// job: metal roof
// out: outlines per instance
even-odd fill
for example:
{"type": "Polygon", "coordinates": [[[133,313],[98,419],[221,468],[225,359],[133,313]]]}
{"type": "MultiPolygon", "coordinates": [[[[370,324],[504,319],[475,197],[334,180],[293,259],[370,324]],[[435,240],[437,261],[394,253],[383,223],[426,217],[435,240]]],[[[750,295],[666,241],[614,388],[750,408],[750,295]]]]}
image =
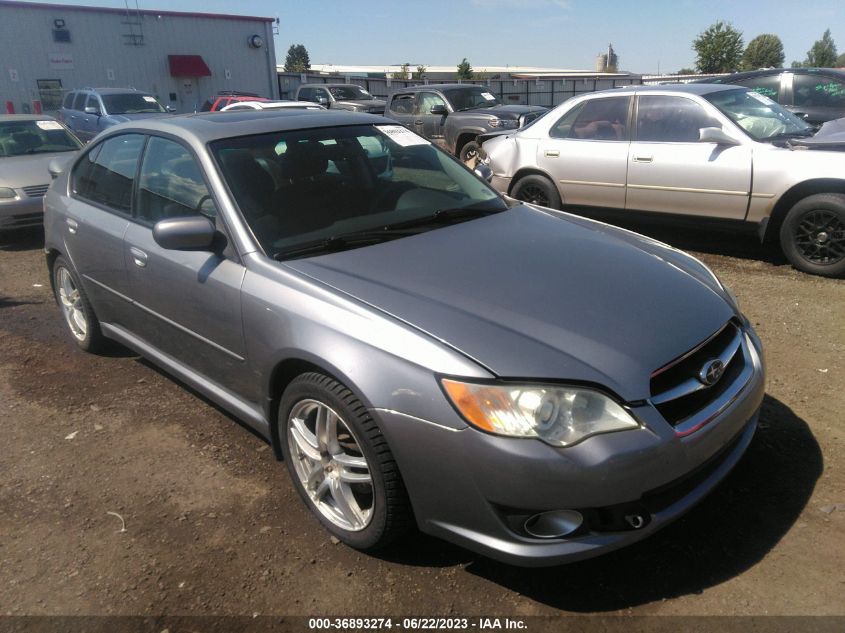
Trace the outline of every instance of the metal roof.
{"type": "Polygon", "coordinates": [[[118,14],[126,17],[127,13],[145,15],[155,17],[162,16],[196,18],[275,22],[276,18],[243,15],[221,14],[197,12],[183,12],[168,10],[133,9],[74,5],[51,3],[25,2],[17,0],[0,0],[0,8],[8,7],[28,9],[32,8],[39,9],[46,9],[66,11],[74,11],[118,14]]]}

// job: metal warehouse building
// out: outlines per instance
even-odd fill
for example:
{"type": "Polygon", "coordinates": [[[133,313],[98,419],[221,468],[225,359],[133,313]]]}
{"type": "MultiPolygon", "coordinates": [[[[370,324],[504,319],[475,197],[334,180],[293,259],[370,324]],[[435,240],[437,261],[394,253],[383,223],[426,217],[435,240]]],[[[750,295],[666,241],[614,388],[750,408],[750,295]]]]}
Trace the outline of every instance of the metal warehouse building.
{"type": "Polygon", "coordinates": [[[0,0],[0,112],[54,112],[60,107],[62,95],[71,89],[87,87],[132,87],[155,94],[162,103],[182,112],[194,111],[211,95],[222,90],[248,91],[272,98],[278,96],[273,33],[275,18],[166,11],[88,7],[0,0]]]}

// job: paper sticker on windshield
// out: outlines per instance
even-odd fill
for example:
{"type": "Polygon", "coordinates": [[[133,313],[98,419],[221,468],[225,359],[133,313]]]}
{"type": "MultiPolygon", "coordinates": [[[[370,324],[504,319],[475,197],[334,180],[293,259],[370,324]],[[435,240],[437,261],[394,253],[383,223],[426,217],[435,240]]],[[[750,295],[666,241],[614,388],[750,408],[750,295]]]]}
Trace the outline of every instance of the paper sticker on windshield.
{"type": "Polygon", "coordinates": [[[488,92],[482,92],[481,95],[484,99],[488,101],[495,100],[495,96],[488,92]]]}
{"type": "Polygon", "coordinates": [[[149,103],[156,103],[156,101],[154,97],[148,96],[143,96],[144,101],[148,102],[149,103]]]}
{"type": "Polygon", "coordinates": [[[382,125],[376,127],[381,133],[401,146],[405,147],[417,145],[430,145],[429,141],[419,136],[413,132],[399,125],[382,125]]]}
{"type": "Polygon", "coordinates": [[[757,92],[751,91],[747,94],[753,98],[766,105],[775,105],[775,102],[769,98],[757,92]]]}
{"type": "Polygon", "coordinates": [[[44,120],[36,121],[36,126],[43,130],[58,130],[62,129],[61,125],[57,121],[44,120]]]}

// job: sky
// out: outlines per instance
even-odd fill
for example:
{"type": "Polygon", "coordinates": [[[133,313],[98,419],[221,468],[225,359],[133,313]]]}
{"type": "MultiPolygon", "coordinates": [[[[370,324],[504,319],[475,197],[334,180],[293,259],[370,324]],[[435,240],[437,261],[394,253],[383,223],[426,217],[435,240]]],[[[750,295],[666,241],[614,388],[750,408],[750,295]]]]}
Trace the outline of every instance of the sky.
{"type": "MultiPolygon", "coordinates": [[[[794,60],[803,60],[813,43],[829,28],[841,54],[845,51],[845,0],[645,0],[639,1],[601,0],[355,0],[137,0],[141,9],[231,13],[281,18],[275,44],[277,57],[282,63],[290,44],[305,44],[312,64],[360,65],[392,65],[408,62],[412,65],[441,66],[457,65],[465,56],[477,71],[487,66],[531,66],[593,70],[596,56],[612,42],[621,69],[639,73],[673,72],[695,64],[692,40],[717,19],[727,21],[743,33],[745,44],[761,33],[774,33],[783,40],[787,67],[794,60]]],[[[124,0],[53,0],[61,3],[124,8],[124,0]]]]}

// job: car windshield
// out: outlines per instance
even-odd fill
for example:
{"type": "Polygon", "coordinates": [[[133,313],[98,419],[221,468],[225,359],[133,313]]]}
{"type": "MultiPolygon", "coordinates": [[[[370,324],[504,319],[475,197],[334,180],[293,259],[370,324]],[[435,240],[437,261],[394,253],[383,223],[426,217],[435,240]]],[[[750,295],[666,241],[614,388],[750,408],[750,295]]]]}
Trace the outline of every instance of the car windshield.
{"type": "Polygon", "coordinates": [[[0,122],[0,157],[6,157],[46,153],[53,153],[75,151],[82,146],[59,122],[51,120],[37,120],[35,121],[12,121],[0,122]]]}
{"type": "Polygon", "coordinates": [[[402,126],[387,124],[324,128],[280,132],[219,140],[210,144],[211,151],[247,223],[267,254],[282,259],[326,251],[347,249],[436,229],[448,224],[506,210],[507,206],[496,192],[459,162],[402,126]]]}
{"type": "Polygon", "coordinates": [[[342,86],[333,86],[329,88],[329,91],[336,100],[373,100],[374,98],[370,93],[358,86],[354,85],[346,85],[342,86]]]}
{"type": "Polygon", "coordinates": [[[102,95],[102,99],[105,109],[108,114],[128,114],[151,113],[165,113],[166,109],[152,96],[140,93],[126,93],[122,94],[112,94],[102,95]]]}
{"type": "Polygon", "coordinates": [[[490,107],[500,104],[495,97],[488,89],[480,86],[467,87],[447,90],[446,94],[454,110],[458,111],[484,107],[490,107]]]}
{"type": "Polygon", "coordinates": [[[812,135],[813,127],[767,97],[745,89],[721,91],[705,95],[705,98],[741,127],[749,136],[758,141],[764,141],[812,135]]]}

